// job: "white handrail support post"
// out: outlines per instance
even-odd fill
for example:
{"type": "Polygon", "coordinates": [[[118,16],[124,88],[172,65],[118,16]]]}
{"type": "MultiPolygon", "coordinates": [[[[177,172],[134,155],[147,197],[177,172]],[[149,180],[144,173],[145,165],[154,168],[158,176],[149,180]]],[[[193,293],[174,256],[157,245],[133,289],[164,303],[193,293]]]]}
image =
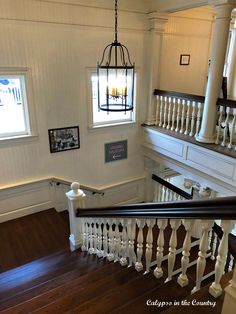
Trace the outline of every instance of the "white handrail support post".
{"type": "Polygon", "coordinates": [[[76,212],[78,208],[84,208],[84,200],[86,196],[84,192],[80,189],[80,184],[77,182],[73,182],[71,185],[71,189],[70,191],[66,193],[68,200],[69,221],[70,223],[70,235],[69,239],[70,243],[70,250],[73,251],[77,249],[82,245],[81,232],[81,228],[82,228],[80,219],[76,218],[76,212]]]}

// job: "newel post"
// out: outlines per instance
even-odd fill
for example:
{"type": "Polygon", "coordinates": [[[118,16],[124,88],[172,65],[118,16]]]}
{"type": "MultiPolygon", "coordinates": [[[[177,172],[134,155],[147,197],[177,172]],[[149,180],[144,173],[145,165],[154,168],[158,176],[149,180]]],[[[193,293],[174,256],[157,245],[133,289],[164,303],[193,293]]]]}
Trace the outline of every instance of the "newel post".
{"type": "Polygon", "coordinates": [[[78,208],[84,208],[84,200],[86,196],[84,192],[80,189],[80,184],[76,182],[71,183],[71,189],[70,191],[66,193],[68,200],[69,221],[70,223],[70,235],[69,239],[70,243],[70,247],[71,251],[73,251],[77,249],[82,245],[81,232],[81,223],[80,219],[76,217],[76,212],[78,208]]]}

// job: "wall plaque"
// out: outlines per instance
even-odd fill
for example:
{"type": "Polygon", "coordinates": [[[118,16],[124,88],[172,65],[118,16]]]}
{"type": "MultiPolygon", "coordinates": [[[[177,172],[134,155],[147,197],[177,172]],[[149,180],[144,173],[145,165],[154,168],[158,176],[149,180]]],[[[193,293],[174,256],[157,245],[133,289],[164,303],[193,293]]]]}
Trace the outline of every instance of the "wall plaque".
{"type": "Polygon", "coordinates": [[[114,161],[118,160],[127,159],[127,140],[123,140],[123,141],[114,142],[110,143],[105,143],[105,163],[114,161]]]}

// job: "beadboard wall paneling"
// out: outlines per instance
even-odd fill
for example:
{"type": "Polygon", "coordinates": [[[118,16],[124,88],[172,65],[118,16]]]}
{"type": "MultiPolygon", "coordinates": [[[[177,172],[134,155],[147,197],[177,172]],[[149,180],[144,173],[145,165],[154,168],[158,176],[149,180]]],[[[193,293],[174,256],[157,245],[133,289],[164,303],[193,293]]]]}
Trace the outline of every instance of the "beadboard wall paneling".
{"type": "MultiPolygon", "coordinates": [[[[142,90],[142,82],[145,78],[143,67],[144,54],[143,43],[145,35],[143,31],[132,30],[119,32],[120,40],[128,46],[131,55],[140,71],[140,87],[138,91],[137,104],[139,113],[137,124],[88,130],[87,67],[96,67],[97,62],[101,57],[105,45],[113,40],[113,21],[109,11],[54,4],[50,3],[33,1],[8,1],[0,2],[0,40],[1,52],[0,67],[27,67],[31,72],[38,136],[31,140],[22,140],[11,142],[0,142],[0,161],[1,167],[0,186],[44,176],[54,176],[65,177],[82,182],[84,184],[100,186],[109,184],[135,176],[142,176],[144,171],[139,133],[139,123],[144,120],[144,112],[143,105],[146,91],[142,90]],[[80,129],[81,149],[53,154],[49,153],[48,129],[70,126],[79,125],[80,129]],[[104,143],[123,139],[128,139],[128,159],[108,164],[104,164],[104,143]],[[75,24],[97,25],[102,27],[82,27],[75,24]]],[[[135,25],[139,23],[145,30],[142,15],[125,12],[120,14],[126,25],[135,25]]]]}
{"type": "Polygon", "coordinates": [[[163,45],[161,61],[161,72],[160,87],[161,89],[201,95],[205,95],[205,90],[207,81],[208,67],[208,63],[210,52],[210,47],[213,22],[213,15],[210,11],[209,13],[199,10],[192,10],[171,15],[168,21],[163,41],[163,45]],[[187,66],[180,65],[180,54],[190,54],[190,64],[187,66]]]}

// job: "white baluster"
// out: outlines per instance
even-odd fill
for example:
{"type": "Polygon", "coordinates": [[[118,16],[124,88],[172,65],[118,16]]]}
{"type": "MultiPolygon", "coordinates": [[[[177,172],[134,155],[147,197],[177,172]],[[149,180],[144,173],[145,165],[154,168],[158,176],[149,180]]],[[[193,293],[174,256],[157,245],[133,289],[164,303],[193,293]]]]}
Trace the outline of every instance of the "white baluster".
{"type": "Polygon", "coordinates": [[[184,134],[187,135],[188,135],[189,131],[188,132],[189,127],[190,117],[191,103],[188,99],[187,104],[187,109],[186,122],[186,126],[184,134]]]}
{"type": "Polygon", "coordinates": [[[213,234],[213,240],[212,249],[211,256],[211,260],[215,260],[216,251],[217,247],[217,236],[214,232],[213,234]]]}
{"type": "Polygon", "coordinates": [[[139,229],[137,241],[138,242],[137,247],[137,261],[135,265],[135,268],[138,272],[143,270],[143,265],[141,259],[142,259],[143,251],[143,229],[145,224],[145,220],[143,219],[137,219],[137,224],[139,229]]]}
{"type": "Polygon", "coordinates": [[[156,182],[154,182],[154,195],[153,200],[154,202],[158,202],[158,200],[159,194],[158,196],[159,188],[159,184],[156,182]]]}
{"type": "Polygon", "coordinates": [[[159,123],[160,107],[160,97],[158,94],[156,97],[156,118],[155,125],[157,126],[159,123]]]}
{"type": "Polygon", "coordinates": [[[168,264],[168,277],[165,282],[167,282],[171,280],[172,279],[172,275],[175,262],[176,254],[177,236],[177,230],[179,227],[181,223],[181,220],[179,219],[170,219],[170,223],[172,230],[171,239],[170,237],[169,245],[168,264]]]}
{"type": "Polygon", "coordinates": [[[220,243],[218,250],[217,263],[216,261],[215,270],[215,280],[211,285],[209,289],[209,293],[216,298],[220,296],[222,293],[222,289],[220,283],[221,278],[224,272],[224,269],[227,255],[228,251],[228,236],[234,227],[235,223],[235,221],[229,220],[223,220],[222,222],[221,220],[221,225],[223,232],[223,236],[220,243]]]}
{"type": "Polygon", "coordinates": [[[86,251],[88,252],[89,248],[89,241],[90,237],[89,232],[89,226],[88,219],[86,219],[85,229],[86,235],[86,245],[85,243],[86,247],[86,251]]]}
{"type": "Polygon", "coordinates": [[[197,114],[196,129],[195,137],[197,137],[198,134],[200,129],[201,124],[202,112],[202,108],[203,104],[200,102],[198,102],[197,114]]]}
{"type": "Polygon", "coordinates": [[[173,106],[172,99],[171,97],[168,98],[169,100],[168,115],[168,123],[166,128],[169,129],[170,129],[171,125],[171,121],[172,107],[173,106]]]}
{"type": "Polygon", "coordinates": [[[81,219],[82,228],[82,232],[81,236],[82,242],[81,250],[84,251],[86,251],[86,219],[84,218],[81,219]]]}
{"type": "Polygon", "coordinates": [[[163,187],[159,182],[159,189],[158,202],[162,202],[163,194],[163,187]]]}
{"type": "Polygon", "coordinates": [[[206,264],[206,260],[208,245],[208,235],[209,231],[212,227],[214,222],[213,220],[207,220],[209,221],[204,220],[203,219],[202,224],[203,231],[201,239],[200,244],[197,263],[196,280],[196,285],[191,292],[192,293],[194,293],[199,290],[201,285],[201,281],[203,276],[206,264]]]}
{"type": "Polygon", "coordinates": [[[196,103],[194,100],[192,103],[192,108],[191,123],[191,129],[189,135],[190,136],[192,137],[194,134],[194,129],[196,117],[196,103]]]}
{"type": "Polygon", "coordinates": [[[181,126],[180,133],[183,134],[184,132],[184,125],[186,117],[186,101],[184,98],[182,101],[182,109],[181,122],[181,126]]]}
{"type": "Polygon", "coordinates": [[[115,254],[115,258],[114,262],[120,261],[119,260],[119,256],[121,248],[121,241],[119,229],[119,220],[117,219],[115,219],[115,231],[114,236],[115,234],[114,241],[115,254]]]}
{"type": "Polygon", "coordinates": [[[94,254],[98,254],[99,250],[98,248],[99,244],[99,240],[98,235],[99,231],[98,224],[98,219],[95,219],[94,222],[94,254]]]}
{"type": "Polygon", "coordinates": [[[89,231],[90,235],[90,238],[89,236],[90,243],[89,254],[93,254],[95,253],[94,244],[94,224],[92,220],[92,218],[89,219],[90,225],[89,231]]]}
{"type": "Polygon", "coordinates": [[[191,231],[195,220],[183,219],[183,224],[185,228],[186,232],[185,241],[184,239],[182,257],[181,262],[182,272],[179,276],[177,281],[180,286],[183,287],[187,286],[189,282],[188,278],[186,274],[187,269],[189,264],[189,260],[191,245],[191,231]]]}
{"type": "Polygon", "coordinates": [[[167,187],[166,190],[166,197],[165,201],[168,202],[170,198],[170,191],[167,187]]]}
{"type": "Polygon", "coordinates": [[[167,189],[164,185],[163,188],[163,197],[162,202],[165,202],[166,200],[167,189]]]}
{"type": "Polygon", "coordinates": [[[161,278],[163,275],[163,271],[161,267],[163,255],[164,247],[164,231],[167,225],[168,220],[166,219],[157,219],[157,225],[159,229],[159,233],[157,243],[157,250],[156,257],[157,265],[154,271],[154,276],[157,278],[161,278]]]}
{"type": "Polygon", "coordinates": [[[160,96],[160,116],[159,123],[159,127],[162,127],[162,123],[164,110],[164,101],[163,96],[160,96]]]}
{"type": "Polygon", "coordinates": [[[226,146],[226,141],[228,130],[229,124],[230,108],[231,107],[227,107],[226,110],[226,119],[224,123],[223,139],[222,144],[221,142],[221,146],[224,146],[222,147],[226,146]]]}
{"type": "Polygon", "coordinates": [[[172,122],[171,131],[174,131],[175,129],[175,123],[177,111],[176,103],[176,99],[174,97],[172,101],[173,105],[172,118],[172,122]]]}
{"type": "Polygon", "coordinates": [[[103,232],[103,248],[104,254],[103,252],[103,257],[107,257],[108,255],[108,236],[107,223],[107,219],[104,219],[103,232]]]}
{"type": "Polygon", "coordinates": [[[163,123],[162,127],[165,128],[166,128],[167,124],[166,123],[168,112],[168,98],[166,97],[164,97],[164,114],[163,123]]]}
{"type": "Polygon", "coordinates": [[[146,222],[148,228],[148,232],[146,240],[146,270],[144,274],[145,274],[149,273],[150,269],[151,260],[152,256],[153,238],[152,229],[155,224],[155,219],[147,219],[146,222]]]}
{"type": "Polygon", "coordinates": [[[136,231],[136,220],[134,219],[128,219],[128,223],[127,227],[129,243],[128,251],[129,253],[129,263],[128,267],[131,267],[133,263],[135,266],[136,260],[136,255],[134,251],[134,243],[136,231]]]}
{"type": "Polygon", "coordinates": [[[127,250],[128,240],[126,226],[127,228],[127,220],[125,219],[121,219],[121,223],[123,227],[122,233],[121,250],[121,254],[120,263],[122,266],[126,266],[128,262],[127,261],[127,250]]]}
{"type": "Polygon", "coordinates": [[[230,254],[230,260],[228,270],[230,273],[233,269],[234,261],[234,258],[232,254],[230,254]]]}
{"type": "Polygon", "coordinates": [[[236,267],[234,267],[233,276],[229,283],[229,284],[225,289],[224,301],[222,311],[221,313],[224,314],[233,314],[235,313],[236,299],[236,267]]]}
{"type": "Polygon", "coordinates": [[[215,144],[217,144],[218,146],[220,137],[221,130],[221,126],[223,114],[223,110],[224,108],[225,107],[221,106],[220,105],[219,110],[218,125],[216,139],[215,144]]]}
{"type": "Polygon", "coordinates": [[[229,126],[230,136],[230,141],[228,145],[228,148],[231,149],[232,149],[233,139],[234,134],[235,132],[236,116],[236,109],[233,109],[233,119],[229,126]]]}
{"type": "Polygon", "coordinates": [[[175,132],[179,132],[179,126],[181,115],[181,107],[182,109],[181,105],[181,101],[179,98],[177,101],[177,114],[176,123],[176,127],[175,132]]]}
{"type": "Polygon", "coordinates": [[[108,241],[109,253],[107,257],[108,261],[113,261],[114,259],[114,237],[113,224],[113,220],[111,219],[109,219],[107,220],[109,227],[108,235],[109,237],[108,241]]]}
{"type": "Polygon", "coordinates": [[[97,255],[99,258],[104,256],[104,251],[102,249],[103,236],[102,235],[102,220],[100,217],[97,221],[98,225],[98,250],[97,255]]]}

